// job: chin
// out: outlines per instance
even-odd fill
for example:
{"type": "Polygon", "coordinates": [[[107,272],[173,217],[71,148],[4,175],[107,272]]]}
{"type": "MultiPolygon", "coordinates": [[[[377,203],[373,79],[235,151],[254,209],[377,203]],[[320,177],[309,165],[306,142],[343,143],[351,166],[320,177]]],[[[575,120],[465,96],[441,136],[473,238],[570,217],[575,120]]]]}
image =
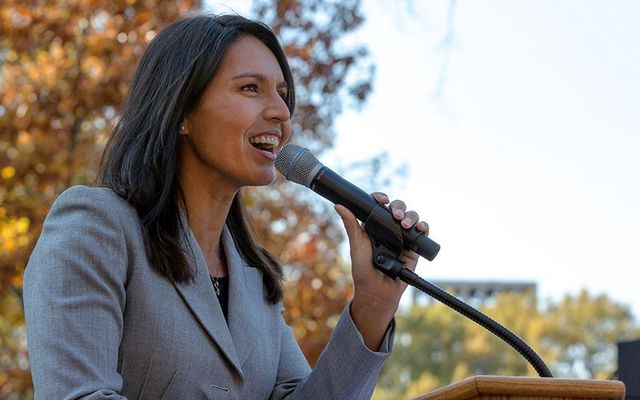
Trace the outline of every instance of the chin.
{"type": "Polygon", "coordinates": [[[276,177],[275,170],[273,170],[269,173],[265,173],[260,175],[253,178],[250,183],[247,184],[247,186],[265,186],[269,185],[274,182],[276,177]]]}

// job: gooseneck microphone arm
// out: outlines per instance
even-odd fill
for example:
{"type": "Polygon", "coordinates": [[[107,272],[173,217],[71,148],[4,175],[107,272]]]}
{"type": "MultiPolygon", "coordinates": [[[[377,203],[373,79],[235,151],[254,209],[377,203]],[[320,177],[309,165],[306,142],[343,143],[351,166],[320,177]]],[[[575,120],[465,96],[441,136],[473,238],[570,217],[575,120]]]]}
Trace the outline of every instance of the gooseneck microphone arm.
{"type": "Polygon", "coordinates": [[[407,268],[401,268],[399,275],[400,279],[410,285],[420,290],[478,324],[500,338],[523,356],[536,371],[540,377],[552,378],[553,376],[550,370],[542,359],[526,342],[514,333],[494,320],[490,317],[443,290],[437,286],[425,280],[407,268]]]}
{"type": "Polygon", "coordinates": [[[539,356],[527,343],[512,332],[491,318],[422,278],[406,267],[398,258],[403,251],[412,250],[432,262],[441,247],[414,227],[404,230],[386,206],[380,204],[368,194],[323,165],[306,149],[289,143],[281,150],[274,165],[286,179],[307,187],[334,203],[344,205],[364,224],[364,228],[372,242],[373,256],[373,265],[392,279],[399,279],[420,290],[482,326],[503,340],[521,354],[534,368],[541,377],[552,377],[550,370],[539,356]]]}

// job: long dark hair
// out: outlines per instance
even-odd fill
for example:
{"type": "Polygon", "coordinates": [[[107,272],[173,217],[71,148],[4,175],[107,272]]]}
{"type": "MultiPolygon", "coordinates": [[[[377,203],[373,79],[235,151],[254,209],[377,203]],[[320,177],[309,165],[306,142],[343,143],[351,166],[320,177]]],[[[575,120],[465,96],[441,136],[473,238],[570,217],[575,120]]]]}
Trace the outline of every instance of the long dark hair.
{"type": "MultiPolygon", "coordinates": [[[[110,188],[136,208],[141,220],[147,253],[154,268],[174,282],[194,279],[194,273],[181,246],[188,228],[183,224],[180,213],[180,206],[185,208],[177,175],[178,160],[177,145],[180,124],[184,117],[196,108],[207,86],[217,71],[229,46],[240,37],[246,35],[254,36],[270,49],[278,61],[288,88],[286,103],[292,114],[294,109],[294,88],[292,76],[284,53],[272,30],[262,23],[236,15],[199,15],[175,22],[160,32],[151,42],[140,60],[124,104],[123,110],[104,152],[98,179],[99,184],[110,188]]],[[[248,264],[261,270],[266,291],[266,299],[274,304],[282,298],[282,269],[274,258],[253,240],[243,213],[243,206],[238,192],[233,200],[226,222],[240,253],[248,264]]]]}

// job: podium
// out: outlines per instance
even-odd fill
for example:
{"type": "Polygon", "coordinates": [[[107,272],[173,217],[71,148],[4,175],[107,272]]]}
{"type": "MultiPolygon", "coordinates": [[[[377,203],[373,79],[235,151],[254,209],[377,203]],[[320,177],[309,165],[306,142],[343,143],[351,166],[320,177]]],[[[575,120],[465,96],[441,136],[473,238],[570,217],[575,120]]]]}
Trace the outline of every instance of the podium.
{"type": "Polygon", "coordinates": [[[625,392],[625,386],[621,381],[598,380],[565,379],[547,378],[495,376],[475,376],[453,384],[437,389],[419,397],[414,400],[552,400],[590,400],[595,399],[624,400],[625,392]]]}

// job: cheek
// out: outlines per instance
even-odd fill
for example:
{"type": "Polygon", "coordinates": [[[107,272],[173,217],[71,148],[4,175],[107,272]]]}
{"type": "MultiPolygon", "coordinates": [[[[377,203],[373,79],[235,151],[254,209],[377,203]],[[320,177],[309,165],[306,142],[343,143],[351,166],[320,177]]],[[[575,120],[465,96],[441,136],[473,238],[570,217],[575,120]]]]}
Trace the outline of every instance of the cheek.
{"type": "Polygon", "coordinates": [[[246,130],[250,123],[242,113],[232,107],[222,107],[210,114],[210,118],[205,119],[201,127],[204,132],[208,132],[208,138],[218,143],[236,141],[243,138],[246,130]]]}
{"type": "Polygon", "coordinates": [[[244,104],[227,104],[220,107],[215,111],[216,118],[211,121],[210,129],[212,128],[216,131],[225,132],[225,134],[242,135],[253,125],[256,123],[260,115],[259,110],[257,110],[244,104]]]}

